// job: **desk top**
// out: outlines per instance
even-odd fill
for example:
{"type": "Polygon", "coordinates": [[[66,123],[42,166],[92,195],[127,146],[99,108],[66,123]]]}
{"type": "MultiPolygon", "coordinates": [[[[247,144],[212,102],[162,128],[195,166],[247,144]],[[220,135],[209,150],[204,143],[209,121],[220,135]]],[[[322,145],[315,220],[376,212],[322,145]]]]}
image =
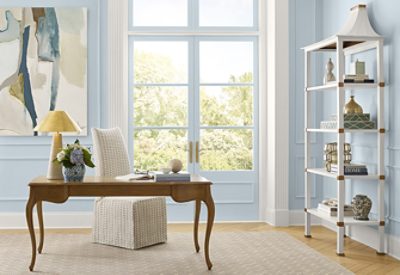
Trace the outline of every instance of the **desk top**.
{"type": "Polygon", "coordinates": [[[82,185],[86,186],[91,185],[127,185],[155,185],[162,186],[181,185],[185,185],[192,184],[197,185],[201,184],[208,185],[212,184],[209,180],[203,177],[196,175],[191,175],[191,182],[182,181],[160,182],[156,182],[153,180],[132,180],[128,181],[124,180],[118,180],[113,177],[91,176],[86,176],[82,182],[65,182],[63,179],[59,180],[49,180],[44,176],[40,176],[33,179],[29,184],[29,186],[71,186],[82,185]]]}

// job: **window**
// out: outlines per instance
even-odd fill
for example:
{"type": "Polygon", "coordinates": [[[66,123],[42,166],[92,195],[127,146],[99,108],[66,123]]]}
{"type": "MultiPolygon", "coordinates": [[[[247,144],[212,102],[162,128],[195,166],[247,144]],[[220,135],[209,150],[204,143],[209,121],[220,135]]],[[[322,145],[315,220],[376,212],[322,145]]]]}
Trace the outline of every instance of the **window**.
{"type": "Polygon", "coordinates": [[[245,27],[249,27],[253,26],[253,0],[221,0],[217,1],[213,0],[199,0],[199,25],[211,27],[220,26],[245,27]]]}
{"type": "Polygon", "coordinates": [[[133,26],[188,26],[188,5],[187,0],[134,0],[133,2],[134,6],[133,11],[133,26]]]}
{"type": "Polygon", "coordinates": [[[173,158],[182,159],[185,170],[199,173],[203,171],[254,171],[256,167],[257,129],[257,109],[254,104],[258,95],[257,26],[257,0],[132,0],[132,11],[130,31],[131,84],[130,95],[132,100],[131,133],[133,140],[132,152],[135,168],[143,170],[157,170],[173,158]]]}

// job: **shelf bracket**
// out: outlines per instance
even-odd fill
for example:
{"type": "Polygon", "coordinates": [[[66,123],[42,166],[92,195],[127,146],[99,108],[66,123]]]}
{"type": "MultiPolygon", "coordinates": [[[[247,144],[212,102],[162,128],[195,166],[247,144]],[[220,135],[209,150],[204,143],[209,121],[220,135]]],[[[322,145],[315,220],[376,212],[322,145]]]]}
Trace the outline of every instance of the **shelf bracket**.
{"type": "Polygon", "coordinates": [[[335,178],[340,181],[340,180],[344,180],[344,178],[345,180],[344,175],[340,175],[335,178]]]}
{"type": "Polygon", "coordinates": [[[384,134],[385,133],[385,129],[384,128],[380,128],[379,131],[379,133],[384,134]]]}
{"type": "Polygon", "coordinates": [[[385,87],[385,83],[383,82],[379,82],[378,86],[379,84],[379,88],[380,86],[381,88],[385,87]]]}
{"type": "Polygon", "coordinates": [[[379,224],[379,226],[385,226],[385,221],[380,221],[379,224]]]}
{"type": "Polygon", "coordinates": [[[344,83],[342,82],[338,82],[338,87],[342,88],[343,86],[344,88],[344,83]]]}
{"type": "Polygon", "coordinates": [[[385,175],[380,175],[379,178],[379,180],[385,180],[385,175]]]}

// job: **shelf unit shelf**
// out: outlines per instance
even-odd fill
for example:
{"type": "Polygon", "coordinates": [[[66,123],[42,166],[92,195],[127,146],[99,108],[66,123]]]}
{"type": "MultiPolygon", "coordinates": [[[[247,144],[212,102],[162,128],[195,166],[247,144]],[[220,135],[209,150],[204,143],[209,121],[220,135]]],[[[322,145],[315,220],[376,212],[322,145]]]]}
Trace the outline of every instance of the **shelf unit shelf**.
{"type": "Polygon", "coordinates": [[[305,87],[304,95],[305,129],[304,133],[305,185],[305,224],[304,233],[306,237],[311,237],[311,215],[316,216],[325,221],[336,224],[337,241],[336,252],[339,256],[344,256],[344,244],[345,226],[360,225],[378,225],[378,236],[377,253],[384,253],[384,228],[385,224],[384,207],[384,187],[385,183],[384,148],[385,131],[384,122],[384,93],[383,38],[374,32],[372,27],[368,28],[368,14],[364,5],[359,5],[351,10],[351,15],[355,17],[361,16],[356,21],[353,17],[346,26],[346,31],[303,48],[305,55],[305,77],[304,81],[305,87]],[[377,148],[376,161],[377,165],[376,174],[366,175],[344,175],[344,145],[347,133],[354,134],[375,134],[377,148]],[[375,181],[377,186],[377,200],[373,202],[377,209],[376,220],[366,221],[355,220],[351,217],[344,217],[345,193],[345,185],[353,180],[362,180],[375,181]],[[377,113],[376,118],[376,129],[344,129],[344,118],[345,92],[350,90],[356,92],[376,89],[370,96],[376,96],[377,113]],[[376,50],[376,75],[374,75],[374,83],[344,83],[346,57],[348,58],[355,54],[370,50],[376,50]],[[328,133],[337,139],[337,161],[339,172],[331,173],[324,168],[314,168],[311,152],[314,133],[328,133]],[[321,177],[315,177],[314,175],[331,178],[336,181],[338,206],[337,205],[338,215],[333,217],[326,213],[313,209],[311,205],[312,181],[321,180],[321,177]],[[316,92],[331,91],[336,92],[336,105],[337,129],[314,129],[312,115],[315,109],[312,105],[316,103],[312,99],[316,92]],[[314,86],[311,74],[315,72],[311,62],[311,53],[327,51],[335,54],[336,58],[335,70],[336,80],[323,85],[314,86]],[[354,28],[353,24],[362,24],[354,28]],[[364,32],[360,30],[369,30],[364,32]]]}
{"type": "MultiPolygon", "coordinates": [[[[365,226],[369,226],[374,225],[379,226],[379,221],[375,220],[370,220],[366,221],[356,220],[352,217],[347,217],[347,216],[343,218],[344,224],[347,226],[354,225],[365,226]]],[[[337,217],[333,216],[331,216],[328,214],[318,210],[319,209],[307,209],[307,213],[308,213],[331,223],[336,224],[337,222],[337,217]]]]}
{"type": "MultiPolygon", "coordinates": [[[[343,83],[343,88],[346,90],[350,90],[348,89],[355,90],[361,90],[376,89],[379,85],[376,83],[343,83]]],[[[330,91],[334,90],[339,86],[339,82],[333,82],[324,85],[307,87],[306,90],[307,92],[320,91],[330,91]]]]}
{"type": "MultiPolygon", "coordinates": [[[[379,133],[379,130],[377,129],[346,129],[345,127],[344,132],[345,133],[353,133],[351,134],[358,133],[379,133]]],[[[313,128],[309,128],[305,131],[312,133],[310,132],[319,133],[336,133],[336,135],[339,131],[339,129],[327,129],[313,128]]]]}
{"type": "MultiPolygon", "coordinates": [[[[339,174],[329,172],[324,168],[307,168],[306,171],[308,173],[326,177],[330,178],[337,179],[338,175],[339,174]]],[[[344,179],[365,180],[378,180],[380,179],[380,175],[374,174],[371,174],[367,175],[344,175],[344,179]]]]}

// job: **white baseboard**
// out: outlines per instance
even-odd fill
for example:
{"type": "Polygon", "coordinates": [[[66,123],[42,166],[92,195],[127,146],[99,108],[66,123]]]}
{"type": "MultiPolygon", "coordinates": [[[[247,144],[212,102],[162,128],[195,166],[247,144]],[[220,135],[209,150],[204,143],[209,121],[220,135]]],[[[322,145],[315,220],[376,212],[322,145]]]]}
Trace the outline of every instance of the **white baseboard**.
{"type": "MultiPolygon", "coordinates": [[[[48,212],[44,214],[44,218],[45,228],[92,228],[93,214],[92,212],[48,212]]],[[[25,215],[25,213],[0,213],[0,229],[26,229],[27,225],[25,215]]],[[[37,216],[36,212],[33,213],[34,219],[34,224],[37,229],[38,223],[37,216]]]]}
{"type": "Polygon", "coordinates": [[[267,208],[265,212],[265,222],[271,225],[276,226],[288,226],[290,221],[289,220],[289,212],[291,211],[284,209],[269,209],[267,208]]]}

